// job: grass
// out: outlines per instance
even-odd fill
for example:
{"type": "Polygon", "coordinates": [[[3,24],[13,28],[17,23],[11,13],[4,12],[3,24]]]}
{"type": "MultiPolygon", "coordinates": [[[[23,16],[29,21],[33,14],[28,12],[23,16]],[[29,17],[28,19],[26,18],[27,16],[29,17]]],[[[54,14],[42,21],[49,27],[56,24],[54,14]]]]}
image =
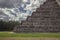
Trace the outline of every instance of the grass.
{"type": "Polygon", "coordinates": [[[0,32],[0,37],[60,37],[60,33],[19,33],[7,32],[0,32]]]}
{"type": "Polygon", "coordinates": [[[0,40],[60,40],[60,33],[19,33],[7,32],[0,32],[0,40]]]}
{"type": "Polygon", "coordinates": [[[0,37],[0,40],[60,40],[60,38],[53,38],[41,37],[27,37],[29,38],[25,37],[0,37]]]}

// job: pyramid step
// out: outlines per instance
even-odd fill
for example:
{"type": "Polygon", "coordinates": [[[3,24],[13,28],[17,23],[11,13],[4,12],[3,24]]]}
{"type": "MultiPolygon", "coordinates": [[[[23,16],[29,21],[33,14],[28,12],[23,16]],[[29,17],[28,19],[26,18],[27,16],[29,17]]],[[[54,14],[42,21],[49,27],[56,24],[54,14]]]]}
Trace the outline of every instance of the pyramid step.
{"type": "Polygon", "coordinates": [[[32,15],[28,17],[27,16],[27,20],[22,22],[22,23],[19,27],[14,30],[17,32],[60,32],[60,7],[57,3],[56,0],[46,0],[46,3],[45,1],[43,5],[40,5],[40,7],[36,9],[36,11],[32,13],[32,15]]]}

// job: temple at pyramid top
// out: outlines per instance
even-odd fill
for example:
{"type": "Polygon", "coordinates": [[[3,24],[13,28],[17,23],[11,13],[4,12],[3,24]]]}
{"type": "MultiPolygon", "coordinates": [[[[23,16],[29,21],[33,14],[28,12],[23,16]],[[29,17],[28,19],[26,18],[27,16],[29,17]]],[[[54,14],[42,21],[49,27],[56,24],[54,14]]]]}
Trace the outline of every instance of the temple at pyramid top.
{"type": "Polygon", "coordinates": [[[57,2],[56,0],[45,0],[47,1],[43,3],[45,4],[40,5],[40,7],[36,9],[36,11],[31,14],[33,15],[29,16],[28,17],[26,20],[27,21],[22,21],[22,22],[18,27],[17,25],[14,29],[15,32],[60,32],[60,7],[57,2]]]}

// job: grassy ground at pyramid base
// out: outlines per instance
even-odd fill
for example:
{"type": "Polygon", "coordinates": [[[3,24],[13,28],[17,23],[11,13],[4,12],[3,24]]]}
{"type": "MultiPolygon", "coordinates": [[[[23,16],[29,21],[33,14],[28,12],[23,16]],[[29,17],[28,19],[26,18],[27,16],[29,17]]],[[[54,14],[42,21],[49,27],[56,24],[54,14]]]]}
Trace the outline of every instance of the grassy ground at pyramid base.
{"type": "Polygon", "coordinates": [[[0,37],[0,40],[60,40],[60,38],[54,38],[42,37],[33,37],[35,38],[31,37],[0,37]]]}
{"type": "Polygon", "coordinates": [[[60,33],[20,33],[8,32],[0,32],[0,37],[54,37],[52,38],[57,37],[58,38],[59,37],[60,39],[60,33]]]}

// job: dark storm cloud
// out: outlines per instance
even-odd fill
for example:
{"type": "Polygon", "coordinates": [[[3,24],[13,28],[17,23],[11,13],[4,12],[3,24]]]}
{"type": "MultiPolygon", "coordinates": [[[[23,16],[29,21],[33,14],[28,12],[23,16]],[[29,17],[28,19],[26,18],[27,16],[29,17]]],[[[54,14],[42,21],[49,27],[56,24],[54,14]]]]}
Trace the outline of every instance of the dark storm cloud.
{"type": "Polygon", "coordinates": [[[15,7],[13,6],[17,4],[20,5],[22,1],[23,0],[0,0],[0,8],[6,8],[4,7],[8,8],[12,8],[15,7]]]}

